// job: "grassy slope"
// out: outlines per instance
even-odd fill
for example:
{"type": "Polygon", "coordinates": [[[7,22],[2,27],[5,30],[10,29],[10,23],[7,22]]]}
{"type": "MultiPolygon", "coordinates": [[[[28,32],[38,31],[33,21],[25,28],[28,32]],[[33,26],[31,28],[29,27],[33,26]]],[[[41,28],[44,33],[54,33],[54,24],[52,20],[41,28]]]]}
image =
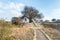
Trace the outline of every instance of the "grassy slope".
{"type": "MultiPolygon", "coordinates": [[[[52,24],[54,23],[49,24],[51,23],[47,24],[45,24],[43,30],[54,40],[60,40],[60,29],[59,31],[60,27],[60,26],[58,28],[58,25],[56,26],[57,23],[52,24]]],[[[60,25],[60,23],[58,24],[60,25]]]]}
{"type": "Polygon", "coordinates": [[[27,28],[12,28],[13,30],[12,29],[12,34],[11,35],[12,39],[16,40],[20,39],[21,40],[33,40],[34,33],[33,29],[27,28]]]}
{"type": "Polygon", "coordinates": [[[33,40],[34,33],[33,29],[24,27],[25,28],[21,28],[15,25],[13,25],[9,22],[3,21],[5,20],[0,20],[0,40],[33,40]]]}
{"type": "MultiPolygon", "coordinates": [[[[15,25],[13,25],[9,22],[8,22],[1,20],[0,21],[0,40],[19,40],[17,39],[24,40],[33,40],[34,33],[33,29],[27,27],[29,27],[29,26],[33,27],[33,25],[30,25],[33,23],[27,24],[23,27],[25,28],[21,28],[15,25]]],[[[52,24],[48,23],[47,26],[43,27],[43,29],[49,36],[55,40],[55,39],[59,40],[60,38],[60,30],[57,29],[51,26],[53,24],[58,24],[56,23],[50,23],[52,24]]],[[[60,24],[60,23],[59,22],[59,24],[60,24]]]]}

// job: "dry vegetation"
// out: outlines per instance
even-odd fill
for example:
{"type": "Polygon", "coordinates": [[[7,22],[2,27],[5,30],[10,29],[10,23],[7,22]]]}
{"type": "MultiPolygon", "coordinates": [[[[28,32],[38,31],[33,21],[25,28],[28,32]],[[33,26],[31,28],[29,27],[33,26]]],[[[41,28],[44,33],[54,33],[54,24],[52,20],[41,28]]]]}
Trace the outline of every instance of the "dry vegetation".
{"type": "MultiPolygon", "coordinates": [[[[0,20],[0,40],[33,40],[34,32],[34,30],[30,28],[29,29],[29,25],[31,27],[35,26],[31,23],[27,24],[26,23],[23,27],[19,27],[19,25],[15,26],[17,25],[12,25],[11,22],[3,21],[5,20],[0,20]]],[[[56,24],[54,24],[50,23],[52,24],[48,23],[50,24],[45,24],[44,27],[42,27],[45,32],[54,40],[60,40],[60,24],[56,26],[56,24]]],[[[39,23],[38,22],[38,24],[39,24],[39,23]]]]}
{"type": "Polygon", "coordinates": [[[54,40],[60,40],[60,26],[57,25],[57,27],[55,23],[55,25],[53,24],[45,24],[43,30],[54,40]]]}
{"type": "Polygon", "coordinates": [[[11,29],[12,25],[8,22],[3,21],[5,20],[0,20],[0,40],[10,40],[12,39],[8,36],[11,34],[11,29]]]}
{"type": "Polygon", "coordinates": [[[24,27],[25,28],[20,27],[22,28],[18,27],[18,25],[16,26],[17,25],[13,25],[9,22],[2,20],[0,20],[0,40],[33,40],[34,33],[33,29],[24,27]]]}
{"type": "Polygon", "coordinates": [[[33,40],[34,33],[33,29],[29,28],[11,28],[13,29],[12,32],[11,36],[13,40],[33,40]]]}

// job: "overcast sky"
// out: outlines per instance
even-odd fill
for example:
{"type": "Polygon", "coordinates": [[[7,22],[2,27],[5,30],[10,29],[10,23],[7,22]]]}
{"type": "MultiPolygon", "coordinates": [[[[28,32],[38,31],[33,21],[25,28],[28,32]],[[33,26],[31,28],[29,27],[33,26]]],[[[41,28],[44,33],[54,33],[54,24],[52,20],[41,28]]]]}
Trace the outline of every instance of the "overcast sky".
{"type": "Polygon", "coordinates": [[[44,19],[49,19],[49,20],[53,18],[60,19],[60,0],[0,0],[0,18],[4,18],[8,20],[12,20],[10,19],[14,16],[22,16],[21,13],[22,9],[23,11],[24,6],[28,5],[26,6],[32,6],[36,8],[38,10],[39,10],[40,13],[43,13],[44,17],[44,19]]]}

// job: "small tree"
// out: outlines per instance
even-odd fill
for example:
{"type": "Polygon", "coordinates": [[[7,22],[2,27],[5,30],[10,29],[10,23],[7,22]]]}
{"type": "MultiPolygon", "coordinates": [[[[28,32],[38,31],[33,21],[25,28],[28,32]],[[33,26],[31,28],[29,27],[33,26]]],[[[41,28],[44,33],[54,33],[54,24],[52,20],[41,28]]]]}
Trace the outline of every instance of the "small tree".
{"type": "Polygon", "coordinates": [[[41,18],[39,19],[43,18],[43,16],[41,12],[40,15],[38,10],[37,10],[33,7],[31,7],[25,6],[24,10],[22,12],[23,16],[28,18],[29,19],[29,23],[33,22],[32,21],[32,19],[37,18],[41,18]]]}
{"type": "Polygon", "coordinates": [[[17,25],[18,23],[18,17],[12,17],[12,24],[13,24],[17,25]]]}
{"type": "Polygon", "coordinates": [[[18,25],[19,27],[22,26],[22,28],[25,23],[23,22],[24,18],[23,16],[21,17],[12,17],[12,24],[18,25]]]}
{"type": "Polygon", "coordinates": [[[56,19],[52,19],[53,22],[56,22],[56,19]]]}

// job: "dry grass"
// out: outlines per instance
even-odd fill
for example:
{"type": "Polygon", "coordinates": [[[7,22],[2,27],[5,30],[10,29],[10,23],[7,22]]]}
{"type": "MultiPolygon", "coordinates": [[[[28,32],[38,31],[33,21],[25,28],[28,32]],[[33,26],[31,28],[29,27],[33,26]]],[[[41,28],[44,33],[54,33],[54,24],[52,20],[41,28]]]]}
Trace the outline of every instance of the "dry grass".
{"type": "Polygon", "coordinates": [[[12,38],[12,40],[33,40],[34,33],[33,29],[29,28],[12,28],[13,30],[12,29],[12,34],[10,35],[12,38]]]}
{"type": "Polygon", "coordinates": [[[11,23],[3,20],[0,20],[0,40],[11,40],[11,37],[9,36],[12,32],[11,27],[12,29],[12,27],[11,23]]]}
{"type": "Polygon", "coordinates": [[[34,27],[33,23],[28,23],[23,26],[24,27],[34,27]]]}
{"type": "Polygon", "coordinates": [[[1,27],[0,30],[0,40],[11,40],[11,37],[8,36],[11,34],[11,29],[7,27],[1,27]]]}
{"type": "Polygon", "coordinates": [[[4,27],[6,28],[1,28],[0,31],[0,40],[33,40],[34,34],[34,33],[33,29],[29,28],[20,28],[16,27],[15,29],[15,27],[11,28],[8,28],[4,27]]]}
{"type": "Polygon", "coordinates": [[[9,22],[3,21],[5,20],[0,20],[0,40],[33,40],[34,34],[34,30],[30,28],[27,28],[26,25],[23,29],[21,26],[21,28],[15,25],[13,25],[9,22]]]}
{"type": "MultiPolygon", "coordinates": [[[[60,30],[57,29],[48,25],[49,26],[46,26],[42,29],[54,40],[60,40],[60,30]]],[[[54,26],[54,25],[53,24],[53,26],[54,26]]],[[[58,26],[57,25],[57,27],[58,27],[58,26]]]]}

